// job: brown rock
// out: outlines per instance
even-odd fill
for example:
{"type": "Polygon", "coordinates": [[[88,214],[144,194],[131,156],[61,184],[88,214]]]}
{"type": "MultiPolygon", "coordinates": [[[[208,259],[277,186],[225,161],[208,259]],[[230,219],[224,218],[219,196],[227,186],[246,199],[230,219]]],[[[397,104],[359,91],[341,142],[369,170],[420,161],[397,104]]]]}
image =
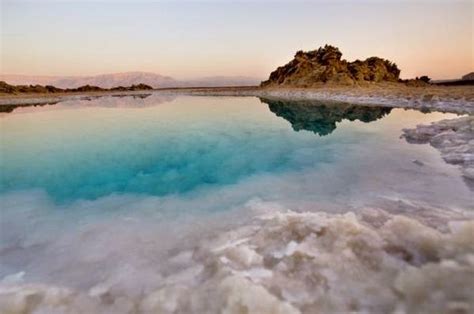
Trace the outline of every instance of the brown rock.
{"type": "Polygon", "coordinates": [[[154,89],[150,86],[145,84],[139,84],[133,85],[126,87],[121,86],[109,89],[107,89],[95,86],[87,85],[76,88],[66,89],[57,88],[57,87],[49,85],[44,86],[40,85],[11,85],[3,81],[0,81],[0,94],[28,94],[32,93],[41,94],[49,93],[70,92],[86,92],[109,91],[129,91],[150,90],[154,89]]]}
{"type": "Polygon", "coordinates": [[[261,83],[262,87],[280,86],[309,87],[324,84],[351,85],[366,82],[398,82],[400,71],[395,63],[376,57],[372,57],[363,61],[357,60],[353,62],[348,62],[341,58],[342,54],[337,47],[326,45],[314,51],[304,52],[299,50],[292,61],[285,65],[278,68],[270,74],[269,79],[261,83]]]}

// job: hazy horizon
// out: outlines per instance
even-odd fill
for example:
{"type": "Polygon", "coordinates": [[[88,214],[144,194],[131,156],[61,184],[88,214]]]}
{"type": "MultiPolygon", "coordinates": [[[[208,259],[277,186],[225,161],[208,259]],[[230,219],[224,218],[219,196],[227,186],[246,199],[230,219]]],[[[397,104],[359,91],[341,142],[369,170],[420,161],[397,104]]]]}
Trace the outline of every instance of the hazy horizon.
{"type": "MultiPolygon", "coordinates": [[[[165,73],[161,73],[149,71],[139,71],[129,70],[131,71],[112,72],[108,72],[92,74],[88,74],[80,75],[82,74],[72,75],[45,75],[39,74],[39,75],[20,73],[0,73],[0,77],[3,76],[20,76],[29,77],[56,78],[69,78],[67,77],[74,78],[86,77],[107,76],[118,75],[133,74],[148,74],[157,75],[172,79],[181,80],[181,79],[170,76],[165,73]]],[[[213,78],[223,77],[234,78],[243,78],[264,79],[264,77],[257,77],[245,75],[207,75],[203,76],[198,76],[194,77],[186,78],[186,80],[200,79],[213,78]]]]}
{"type": "Polygon", "coordinates": [[[64,76],[85,76],[129,72],[150,72],[178,79],[193,79],[198,77],[239,76],[265,78],[277,67],[290,61],[297,50],[312,50],[327,43],[339,47],[345,59],[350,61],[375,56],[386,58],[397,63],[402,70],[401,78],[427,75],[434,79],[458,78],[474,70],[473,41],[473,1],[419,1],[415,3],[403,1],[384,3],[377,1],[342,1],[330,2],[316,1],[299,3],[262,1],[244,2],[171,2],[149,1],[139,3],[106,1],[99,2],[43,1],[1,1],[1,74],[64,76]]]}

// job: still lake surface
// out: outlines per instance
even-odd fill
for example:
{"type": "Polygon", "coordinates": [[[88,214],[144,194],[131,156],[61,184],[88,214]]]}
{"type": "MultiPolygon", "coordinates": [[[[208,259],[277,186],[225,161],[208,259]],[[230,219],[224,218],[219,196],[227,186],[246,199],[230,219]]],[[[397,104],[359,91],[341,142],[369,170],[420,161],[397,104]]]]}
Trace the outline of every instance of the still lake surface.
{"type": "Polygon", "coordinates": [[[454,210],[472,209],[472,192],[462,179],[457,168],[444,162],[437,151],[428,145],[413,145],[400,138],[402,129],[457,116],[453,114],[318,102],[285,102],[246,97],[178,97],[153,94],[147,96],[107,97],[65,101],[52,105],[11,108],[0,114],[1,135],[0,184],[1,223],[0,238],[0,278],[21,272],[25,280],[56,283],[79,288],[89,288],[95,284],[94,278],[112,277],[120,273],[127,286],[152,284],[152,270],[169,252],[188,244],[210,229],[223,230],[229,224],[251,216],[248,208],[286,208],[296,211],[344,212],[366,206],[389,207],[401,201],[454,210]],[[125,264],[131,277],[123,277],[125,264]]]}

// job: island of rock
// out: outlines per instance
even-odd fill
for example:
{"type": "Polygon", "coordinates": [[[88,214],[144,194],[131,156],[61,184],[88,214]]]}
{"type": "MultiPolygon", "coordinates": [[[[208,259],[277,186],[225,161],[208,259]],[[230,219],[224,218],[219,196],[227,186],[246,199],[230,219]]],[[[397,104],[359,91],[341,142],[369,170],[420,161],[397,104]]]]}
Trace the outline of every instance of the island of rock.
{"type": "Polygon", "coordinates": [[[261,87],[275,87],[279,86],[296,87],[314,87],[323,84],[348,85],[352,85],[370,82],[399,82],[400,70],[395,63],[388,60],[377,57],[370,57],[363,61],[359,60],[351,62],[341,59],[342,55],[338,48],[330,45],[326,45],[316,50],[306,52],[298,51],[293,60],[283,66],[279,67],[271,73],[269,79],[261,83],[261,87]]]}

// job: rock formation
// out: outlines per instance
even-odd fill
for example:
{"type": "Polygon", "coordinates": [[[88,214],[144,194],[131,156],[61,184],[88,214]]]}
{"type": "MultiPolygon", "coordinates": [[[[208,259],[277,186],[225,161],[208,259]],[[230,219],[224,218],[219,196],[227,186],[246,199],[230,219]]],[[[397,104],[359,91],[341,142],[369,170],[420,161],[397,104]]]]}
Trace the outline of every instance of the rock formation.
{"type": "Polygon", "coordinates": [[[292,61],[285,65],[278,68],[270,74],[269,79],[261,83],[262,87],[282,86],[295,87],[310,87],[327,83],[343,85],[352,85],[367,82],[398,82],[400,71],[395,63],[389,61],[378,57],[371,57],[363,61],[359,60],[352,62],[341,59],[342,54],[337,47],[326,45],[314,51],[304,52],[299,50],[292,61]]]}
{"type": "Polygon", "coordinates": [[[149,90],[154,89],[150,86],[145,84],[139,83],[141,84],[132,85],[128,87],[126,87],[120,86],[111,88],[110,90],[115,91],[132,91],[145,90],[149,90]]]}
{"type": "Polygon", "coordinates": [[[321,136],[327,135],[333,132],[336,128],[336,123],[345,120],[353,121],[358,120],[366,123],[377,120],[390,113],[392,108],[388,107],[368,106],[355,105],[344,103],[335,103],[320,101],[286,101],[262,99],[260,100],[268,105],[270,110],[276,115],[285,119],[291,123],[292,127],[295,131],[306,130],[310,131],[321,136]]]}
{"type": "Polygon", "coordinates": [[[150,86],[145,84],[141,84],[133,85],[126,87],[121,86],[108,89],[95,86],[87,85],[76,88],[61,89],[50,85],[43,86],[41,85],[11,85],[3,81],[0,81],[0,94],[11,94],[34,93],[44,94],[47,93],[53,93],[76,92],[86,92],[109,91],[127,91],[150,90],[154,89],[150,86]]]}
{"type": "Polygon", "coordinates": [[[462,75],[462,80],[474,80],[474,72],[471,72],[467,74],[463,76],[462,75]]]}

